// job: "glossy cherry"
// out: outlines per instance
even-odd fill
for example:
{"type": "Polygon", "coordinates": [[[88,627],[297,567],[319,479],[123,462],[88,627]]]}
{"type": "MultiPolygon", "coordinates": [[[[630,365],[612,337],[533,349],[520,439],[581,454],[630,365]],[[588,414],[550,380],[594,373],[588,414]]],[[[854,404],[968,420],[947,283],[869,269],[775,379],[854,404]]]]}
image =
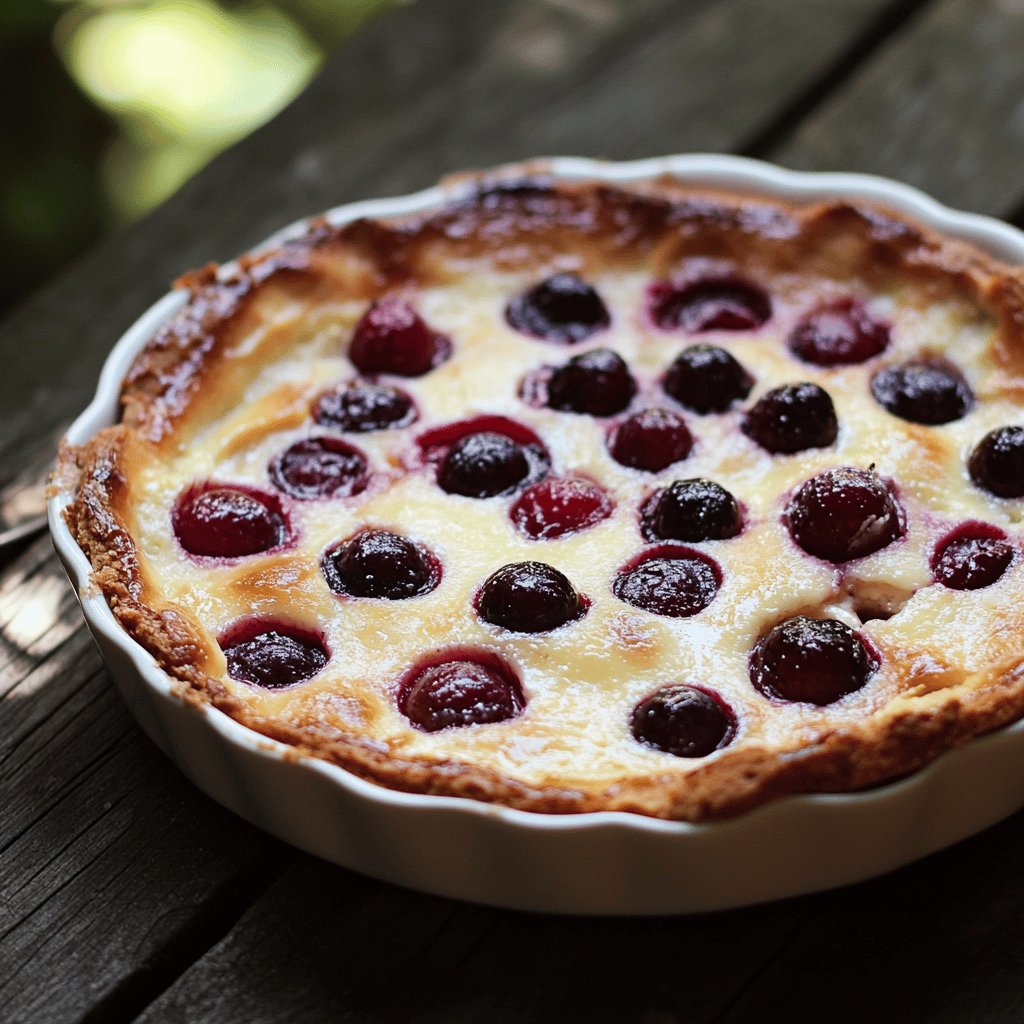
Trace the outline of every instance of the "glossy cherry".
{"type": "Polygon", "coordinates": [[[301,500],[347,497],[364,491],[368,481],[368,466],[366,456],[356,448],[337,438],[329,437],[310,437],[298,441],[275,457],[269,468],[271,480],[280,490],[292,497],[301,500]]]}
{"type": "Polygon", "coordinates": [[[716,482],[705,479],[688,479],[674,482],[654,495],[643,507],[641,515],[642,532],[649,539],[675,540],[695,542],[730,538],[737,535],[742,527],[739,507],[733,495],[716,482]]]}
{"type": "Polygon", "coordinates": [[[505,312],[506,321],[517,331],[543,340],[569,344],[581,342],[609,325],[610,319],[607,308],[593,287],[574,274],[560,273],[546,279],[513,299],[508,305],[505,312]]]}
{"type": "Polygon", "coordinates": [[[986,523],[969,523],[958,528],[942,539],[936,547],[932,562],[934,581],[954,590],[978,590],[997,582],[1003,575],[1014,558],[1014,548],[1006,539],[1002,530],[986,523]]]}
{"type": "Polygon", "coordinates": [[[919,359],[896,366],[887,367],[878,371],[871,379],[871,391],[877,402],[890,413],[907,421],[928,425],[939,425],[962,418],[974,405],[974,394],[964,377],[954,366],[942,360],[932,359],[919,359]]]}
{"type": "Polygon", "coordinates": [[[616,462],[627,467],[652,472],[658,472],[686,458],[693,447],[693,438],[683,418],[674,412],[660,408],[648,408],[635,413],[620,423],[614,430],[609,440],[609,451],[616,462]]]}
{"type": "Polygon", "coordinates": [[[624,360],[611,349],[599,348],[575,356],[552,373],[548,382],[548,405],[553,409],[597,416],[608,416],[620,412],[630,403],[636,392],[636,384],[624,360]]]}
{"type": "Polygon", "coordinates": [[[383,529],[367,528],[326,553],[321,567],[332,592],[357,597],[401,600],[422,595],[435,589],[441,578],[440,562],[429,550],[401,535],[383,529]]]}
{"type": "Polygon", "coordinates": [[[498,657],[487,652],[452,651],[416,668],[406,675],[399,690],[399,709],[416,728],[428,732],[435,732],[443,729],[501,722],[517,717],[524,709],[526,702],[520,683],[512,669],[498,657]]]}
{"type": "Polygon", "coordinates": [[[1024,426],[1004,426],[991,431],[975,446],[968,460],[968,469],[971,478],[976,485],[996,496],[1004,498],[1016,498],[1024,496],[1024,426]]]}
{"type": "Polygon", "coordinates": [[[758,328],[770,318],[772,310],[770,299],[764,291],[756,286],[731,275],[716,275],[678,282],[658,282],[651,286],[649,300],[650,314],[655,324],[662,330],[683,330],[689,333],[699,333],[712,330],[731,331],[752,330],[758,328]]]}
{"type": "Polygon", "coordinates": [[[558,570],[546,563],[530,561],[506,565],[494,572],[481,586],[475,601],[476,610],[481,619],[513,632],[526,633],[541,633],[548,632],[580,617],[585,612],[586,604],[567,577],[558,570]]]}
{"type": "Polygon", "coordinates": [[[695,550],[669,545],[663,545],[646,552],[622,569],[615,579],[612,589],[616,597],[633,606],[653,613],[670,617],[687,617],[697,614],[709,605],[717,594],[721,579],[720,569],[712,559],[695,550]]]}
{"type": "Polygon", "coordinates": [[[630,724],[633,737],[642,744],[678,757],[692,758],[703,757],[727,745],[736,733],[736,719],[732,711],[718,695],[697,687],[682,685],[675,685],[662,688],[641,701],[633,711],[630,724]]]}
{"type": "Polygon", "coordinates": [[[753,648],[749,663],[750,679],[755,688],[767,697],[781,701],[828,705],[861,688],[877,667],[877,662],[854,631],[840,621],[799,616],[781,622],[766,633],[753,648]]]}
{"type": "Polygon", "coordinates": [[[461,437],[449,449],[438,469],[438,483],[446,492],[476,498],[485,498],[512,492],[531,474],[530,461],[524,447],[504,434],[491,431],[483,431],[461,437]]]}
{"type": "Polygon", "coordinates": [[[667,371],[664,382],[665,392],[686,408],[702,414],[724,412],[750,393],[754,380],[730,353],[719,347],[701,344],[692,346],[682,351],[667,371]]]}
{"type": "Polygon", "coordinates": [[[549,478],[527,488],[515,501],[510,509],[510,518],[520,532],[533,540],[552,540],[590,528],[610,516],[614,507],[610,498],[600,487],[586,480],[571,478],[549,478]]]}
{"type": "Polygon", "coordinates": [[[831,445],[838,435],[838,422],[831,398],[825,390],[812,383],[804,382],[775,388],[763,395],[747,413],[742,426],[743,431],[766,450],[774,454],[788,454],[831,445]]]}
{"type": "Polygon", "coordinates": [[[374,303],[356,324],[348,354],[351,361],[362,374],[386,373],[409,377],[421,376],[442,363],[451,355],[452,347],[450,339],[433,331],[415,311],[409,303],[392,296],[387,296],[374,303]]]}
{"type": "Polygon", "coordinates": [[[888,325],[872,317],[860,301],[847,298],[819,308],[810,313],[799,322],[790,335],[788,342],[791,351],[806,362],[825,367],[862,363],[876,356],[886,349],[891,338],[888,325]]]}
{"type": "Polygon", "coordinates": [[[313,418],[317,423],[346,432],[358,433],[401,428],[414,422],[418,414],[412,399],[404,390],[391,386],[360,381],[354,381],[344,386],[324,392],[316,400],[313,406],[313,418]]]}
{"type": "Polygon", "coordinates": [[[306,630],[282,624],[250,620],[233,628],[220,642],[227,664],[228,675],[233,679],[266,689],[281,689],[311,678],[325,666],[329,658],[328,651],[320,637],[306,630]]]}
{"type": "Polygon", "coordinates": [[[804,482],[793,495],[786,509],[785,518],[794,541],[809,554],[836,563],[866,556],[883,548],[903,535],[903,519],[899,505],[889,488],[874,472],[850,467],[839,467],[819,474],[804,482]]]}
{"type": "Polygon", "coordinates": [[[194,555],[214,557],[236,558],[267,551],[284,543],[288,537],[288,526],[279,501],[276,497],[253,489],[212,485],[191,488],[180,496],[172,511],[172,528],[183,549],[194,555]]]}

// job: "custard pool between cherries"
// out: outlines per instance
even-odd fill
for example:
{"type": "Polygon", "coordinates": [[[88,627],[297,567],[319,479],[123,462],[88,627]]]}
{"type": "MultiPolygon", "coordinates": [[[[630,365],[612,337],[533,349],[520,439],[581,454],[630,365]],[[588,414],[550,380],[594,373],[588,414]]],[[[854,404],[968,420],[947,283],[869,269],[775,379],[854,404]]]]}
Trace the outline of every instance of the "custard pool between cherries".
{"type": "MultiPolygon", "coordinates": [[[[686,464],[707,442],[709,422],[730,418],[737,441],[774,460],[834,449],[846,428],[840,403],[850,379],[836,376],[832,392],[822,375],[866,368],[857,385],[883,414],[928,432],[969,417],[978,404],[966,375],[947,355],[926,351],[892,361],[894,326],[853,295],[809,305],[780,342],[792,379],[766,388],[731,344],[733,337],[759,338],[775,314],[772,294],[753,282],[731,275],[649,282],[640,309],[611,309],[595,285],[571,273],[557,273],[508,297],[502,316],[535,358],[533,368],[506,383],[504,408],[425,427],[417,385],[460,355],[459,333],[431,325],[414,296],[388,295],[368,308],[339,346],[355,369],[311,398],[306,431],[272,454],[260,486],[211,477],[190,481],[177,497],[169,517],[177,543],[202,566],[232,565],[287,551],[301,541],[303,508],[314,502],[358,503],[412,473],[451,497],[454,523],[464,502],[485,502],[536,554],[498,567],[480,582],[467,609],[494,638],[568,633],[585,620],[597,595],[545,560],[545,548],[623,517],[633,522],[633,555],[607,568],[606,592],[642,633],[639,619],[698,619],[731,580],[729,546],[750,527],[751,474],[692,475],[686,464]],[[591,463],[573,467],[552,455],[556,438],[527,422],[530,410],[556,414],[562,424],[588,422],[608,460],[644,485],[641,500],[622,502],[591,463]],[[674,357],[655,366],[645,354],[633,365],[602,338],[621,319],[678,348],[674,357]],[[381,434],[403,455],[382,466],[361,440],[381,434]]],[[[785,530],[794,558],[811,558],[831,566],[841,584],[856,561],[903,542],[922,517],[909,514],[904,482],[886,476],[874,464],[848,465],[827,459],[777,501],[773,517],[785,530]]],[[[829,706],[866,687],[884,659],[857,627],[832,615],[823,601],[817,610],[796,606],[750,639],[746,669],[751,700],[829,706]]],[[[484,645],[453,644],[404,667],[391,688],[398,711],[423,733],[482,727],[529,713],[530,695],[513,660],[484,645]]],[[[412,603],[443,586],[459,550],[443,555],[417,537],[369,520],[330,543],[319,555],[320,582],[338,602],[412,603]]],[[[675,678],[669,664],[663,684],[619,711],[621,725],[640,746],[683,758],[701,758],[743,738],[744,716],[709,678],[675,678]]],[[[235,621],[220,637],[230,679],[270,691],[300,686],[329,666],[333,653],[326,636],[305,624],[257,613],[235,621]]],[[[995,585],[1020,557],[1003,527],[966,515],[950,521],[928,555],[929,584],[967,593],[995,585]]],[[[974,431],[961,470],[978,497],[1010,500],[1024,496],[1024,428],[1008,423],[974,431]]]]}

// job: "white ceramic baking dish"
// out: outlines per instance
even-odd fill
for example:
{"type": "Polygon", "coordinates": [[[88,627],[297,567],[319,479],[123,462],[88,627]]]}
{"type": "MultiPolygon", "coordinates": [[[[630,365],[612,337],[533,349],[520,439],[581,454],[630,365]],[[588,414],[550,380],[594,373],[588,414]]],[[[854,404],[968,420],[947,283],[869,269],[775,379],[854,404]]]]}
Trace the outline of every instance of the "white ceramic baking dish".
{"type": "MultiPolygon", "coordinates": [[[[174,683],[122,629],[89,579],[89,564],[68,531],[61,514],[71,495],[59,492],[48,503],[54,545],[81,600],[83,612],[118,690],[149,737],[206,793],[241,816],[298,847],[368,875],[432,893],[523,910],[593,914],[662,914],[728,908],[846,884],[895,868],[986,828],[1024,805],[1024,721],[946,754],[912,777],[861,794],[792,796],[723,823],[692,825],[611,812],[554,816],[517,811],[468,800],[405,794],[374,785],[320,759],[297,758],[290,748],[254,733],[214,709],[186,704],[176,695],[174,683]]],[[[953,211],[906,185],[863,175],[797,173],[751,160],[715,155],[689,155],[615,164],[568,158],[536,162],[557,179],[585,178],[627,183],[669,173],[691,185],[750,190],[798,202],[854,196],[881,203],[1012,263],[1024,263],[1024,234],[990,218],[953,211]]],[[[168,294],[142,315],[114,347],[103,369],[95,399],[68,430],[68,441],[79,445],[116,418],[120,383],[136,354],[186,300],[181,291],[168,294]]],[[[407,214],[433,207],[461,186],[440,186],[411,196],[342,206],[326,214],[337,225],[359,217],[407,214]]],[[[305,230],[302,221],[269,238],[261,249],[305,230]]]]}

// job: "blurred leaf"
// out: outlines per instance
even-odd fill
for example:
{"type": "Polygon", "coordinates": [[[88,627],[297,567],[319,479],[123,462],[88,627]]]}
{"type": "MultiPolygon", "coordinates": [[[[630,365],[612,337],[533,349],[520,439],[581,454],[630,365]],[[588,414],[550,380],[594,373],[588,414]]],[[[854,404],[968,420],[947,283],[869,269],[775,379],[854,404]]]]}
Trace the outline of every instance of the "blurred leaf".
{"type": "Polygon", "coordinates": [[[328,49],[343,40],[368,17],[396,0],[0,0],[0,91],[6,106],[0,129],[0,235],[0,306],[6,305],[67,262],[117,218],[132,220],[161,202],[221,150],[260,126],[291,101],[315,72],[328,49]]]}
{"type": "Polygon", "coordinates": [[[141,7],[122,7],[97,11],[82,19],[68,37],[65,47],[66,62],[75,78],[98,103],[117,115],[148,120],[169,136],[194,140],[202,136],[229,142],[266,120],[295,97],[318,66],[322,53],[281,10],[267,4],[249,6],[227,13],[209,0],[164,0],[141,7]]]}

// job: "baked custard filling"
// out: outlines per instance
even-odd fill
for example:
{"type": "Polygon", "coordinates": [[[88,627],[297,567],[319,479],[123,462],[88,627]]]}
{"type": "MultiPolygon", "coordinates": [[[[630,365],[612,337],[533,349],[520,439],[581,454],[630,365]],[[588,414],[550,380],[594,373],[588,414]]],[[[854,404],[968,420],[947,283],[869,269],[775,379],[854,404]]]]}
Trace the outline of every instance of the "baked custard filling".
{"type": "Polygon", "coordinates": [[[469,797],[547,813],[618,809],[693,822],[731,816],[788,793],[861,789],[916,770],[942,752],[1024,715],[1024,565],[1020,517],[1024,492],[1024,274],[886,211],[843,201],[797,207],[754,195],[696,192],[668,178],[620,191],[598,183],[486,178],[462,183],[448,202],[423,215],[334,226],[316,221],[304,236],[219,276],[211,267],[183,278],[190,302],[142,351],[124,383],[122,421],[61,458],[76,491],[66,517],[118,619],[194,701],[210,703],[251,728],[395,789],[469,797]]]}

